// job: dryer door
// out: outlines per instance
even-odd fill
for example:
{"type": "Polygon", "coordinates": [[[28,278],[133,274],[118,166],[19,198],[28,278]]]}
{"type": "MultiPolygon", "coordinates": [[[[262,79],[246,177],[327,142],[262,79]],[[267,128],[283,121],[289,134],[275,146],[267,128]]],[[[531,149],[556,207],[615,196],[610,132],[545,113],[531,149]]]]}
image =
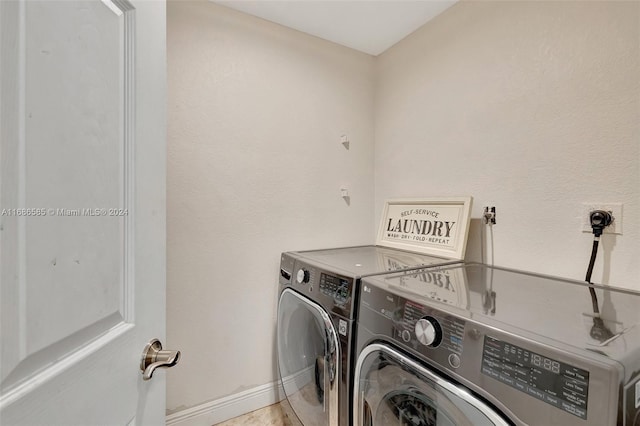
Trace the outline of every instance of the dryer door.
{"type": "Polygon", "coordinates": [[[354,394],[354,426],[461,426],[506,425],[510,424],[495,411],[464,388],[434,373],[405,355],[388,346],[381,344],[373,344],[364,348],[358,359],[355,371],[354,394]]]}
{"type": "Polygon", "coordinates": [[[278,307],[277,339],[279,372],[288,401],[298,417],[305,426],[334,426],[338,424],[338,383],[340,379],[339,362],[340,358],[338,337],[328,314],[321,306],[290,289],[285,289],[281,294],[278,307]]]}

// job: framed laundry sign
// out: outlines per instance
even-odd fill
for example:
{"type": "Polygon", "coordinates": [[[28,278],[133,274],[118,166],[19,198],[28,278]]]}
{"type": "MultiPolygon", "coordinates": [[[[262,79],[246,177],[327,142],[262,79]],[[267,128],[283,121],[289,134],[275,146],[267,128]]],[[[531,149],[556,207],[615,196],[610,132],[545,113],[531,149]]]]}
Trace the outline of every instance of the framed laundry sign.
{"type": "Polygon", "coordinates": [[[382,246],[407,250],[454,259],[463,259],[465,253],[470,220],[472,197],[456,197],[389,200],[385,202],[376,244],[382,246]]]}

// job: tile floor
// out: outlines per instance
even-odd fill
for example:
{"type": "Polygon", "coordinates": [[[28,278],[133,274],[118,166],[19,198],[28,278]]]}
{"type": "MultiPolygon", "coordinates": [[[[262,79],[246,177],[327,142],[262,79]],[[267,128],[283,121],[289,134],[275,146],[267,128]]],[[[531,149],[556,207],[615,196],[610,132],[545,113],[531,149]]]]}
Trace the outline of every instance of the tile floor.
{"type": "Polygon", "coordinates": [[[288,407],[285,405],[275,404],[246,414],[215,425],[216,426],[295,426],[299,425],[298,419],[291,420],[292,414],[288,412],[288,407]]]}

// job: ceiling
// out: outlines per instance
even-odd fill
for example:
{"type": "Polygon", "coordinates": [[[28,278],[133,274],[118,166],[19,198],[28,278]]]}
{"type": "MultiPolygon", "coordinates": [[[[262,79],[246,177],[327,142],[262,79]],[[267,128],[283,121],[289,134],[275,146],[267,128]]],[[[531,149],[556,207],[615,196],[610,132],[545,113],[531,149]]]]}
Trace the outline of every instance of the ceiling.
{"type": "Polygon", "coordinates": [[[254,16],[273,22],[373,55],[378,55],[454,4],[458,0],[422,0],[416,1],[394,0],[380,0],[376,1],[364,0],[349,1],[335,0],[271,0],[251,1],[239,0],[231,1],[211,0],[217,3],[254,16]]]}

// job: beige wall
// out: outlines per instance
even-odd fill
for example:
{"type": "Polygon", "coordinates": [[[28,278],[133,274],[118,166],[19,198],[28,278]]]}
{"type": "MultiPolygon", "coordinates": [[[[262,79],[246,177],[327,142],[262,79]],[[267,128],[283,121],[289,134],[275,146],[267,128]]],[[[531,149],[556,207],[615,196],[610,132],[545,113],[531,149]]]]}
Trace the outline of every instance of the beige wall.
{"type": "Polygon", "coordinates": [[[481,206],[496,205],[499,221],[493,230],[495,264],[580,279],[585,276],[592,236],[579,232],[582,201],[624,202],[624,236],[605,236],[593,280],[640,289],[640,166],[639,2],[461,2],[376,59],[207,2],[168,2],[169,149],[168,158],[168,346],[184,351],[180,366],[168,371],[168,409],[172,413],[276,380],[274,337],[277,262],[281,251],[373,242],[382,203],[386,198],[466,194],[475,196],[468,259],[480,260],[481,206]],[[339,187],[347,185],[352,195],[350,207],[340,198],[339,187]],[[343,132],[351,137],[351,151],[346,151],[338,141],[343,132]]]}
{"type": "Polygon", "coordinates": [[[373,57],[206,2],[168,2],[168,209],[168,300],[167,347],[182,349],[183,357],[180,366],[168,372],[168,412],[173,412],[277,380],[274,343],[279,259],[281,251],[371,243],[373,239],[373,57]],[[350,206],[341,198],[340,187],[346,186],[351,193],[350,206]],[[348,152],[339,141],[343,133],[351,140],[348,152]]]}
{"type": "MultiPolygon", "coordinates": [[[[466,194],[474,196],[473,218],[481,218],[482,206],[497,206],[497,224],[493,230],[495,264],[577,279],[584,279],[590,254],[592,235],[580,232],[582,202],[623,202],[623,236],[605,235],[592,280],[640,290],[640,2],[460,2],[376,59],[375,178],[376,207],[389,197],[441,194],[466,194]]],[[[480,221],[473,219],[467,259],[481,259],[480,221]]]]}

